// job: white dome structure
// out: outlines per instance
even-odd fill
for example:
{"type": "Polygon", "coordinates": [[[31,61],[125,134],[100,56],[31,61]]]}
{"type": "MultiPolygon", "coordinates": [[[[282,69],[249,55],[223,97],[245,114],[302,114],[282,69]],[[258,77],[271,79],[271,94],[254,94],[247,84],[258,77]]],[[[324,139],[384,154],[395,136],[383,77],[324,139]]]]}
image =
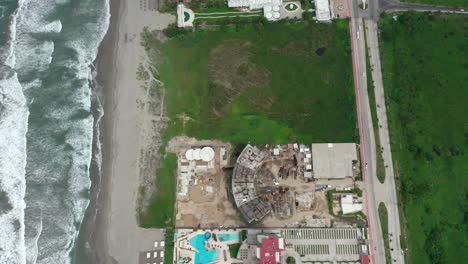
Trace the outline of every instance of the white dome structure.
{"type": "Polygon", "coordinates": [[[268,5],[266,6],[264,6],[264,11],[267,12],[271,11],[272,10],[272,6],[268,5]]]}
{"type": "Polygon", "coordinates": [[[193,149],[189,149],[185,152],[185,156],[188,161],[190,161],[194,160],[193,153],[193,149]]]}
{"type": "Polygon", "coordinates": [[[205,147],[201,149],[200,153],[200,157],[203,161],[208,162],[212,160],[213,160],[214,156],[215,156],[215,152],[214,152],[213,148],[209,147],[205,147]]]}
{"type": "Polygon", "coordinates": [[[280,13],[278,12],[274,12],[273,14],[273,18],[278,19],[280,18],[280,13]]]}
{"type": "Polygon", "coordinates": [[[280,11],[280,6],[273,6],[273,11],[278,12],[280,11]]]}
{"type": "Polygon", "coordinates": [[[193,159],[195,160],[199,160],[201,159],[200,155],[200,151],[202,151],[198,148],[196,149],[194,149],[193,152],[193,159]]]}
{"type": "Polygon", "coordinates": [[[267,19],[271,19],[272,17],[272,13],[268,12],[267,13],[266,11],[265,16],[267,19]]]}

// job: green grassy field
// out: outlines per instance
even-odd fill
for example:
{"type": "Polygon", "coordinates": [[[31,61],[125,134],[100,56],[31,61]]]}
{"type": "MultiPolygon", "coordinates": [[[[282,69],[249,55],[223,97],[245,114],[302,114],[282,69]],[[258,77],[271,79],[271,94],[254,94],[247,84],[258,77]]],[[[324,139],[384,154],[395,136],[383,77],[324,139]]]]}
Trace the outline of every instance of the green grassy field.
{"type": "Polygon", "coordinates": [[[461,7],[468,7],[468,4],[466,0],[399,0],[402,2],[414,3],[418,3],[430,5],[441,6],[461,7]]]}
{"type": "Polygon", "coordinates": [[[203,139],[212,138],[221,139],[235,143],[282,143],[294,141],[309,142],[356,142],[357,134],[348,27],[347,21],[341,21],[337,24],[271,23],[224,27],[220,30],[190,32],[172,39],[162,45],[162,62],[159,66],[161,79],[165,84],[167,113],[171,120],[166,135],[166,139],[179,134],[185,134],[203,139]],[[326,48],[325,53],[321,57],[315,53],[318,48],[326,48]]]}
{"type": "Polygon", "coordinates": [[[242,244],[241,243],[237,243],[235,244],[230,244],[229,246],[229,250],[231,258],[237,258],[237,255],[242,244]]]}
{"type": "Polygon", "coordinates": [[[170,153],[163,159],[161,167],[156,172],[156,187],[157,191],[146,211],[140,215],[140,226],[145,227],[159,227],[157,228],[172,227],[174,224],[175,216],[174,207],[175,203],[176,177],[175,177],[177,165],[177,158],[175,154],[170,153]]]}
{"type": "Polygon", "coordinates": [[[410,251],[410,263],[459,263],[468,258],[468,212],[468,157],[468,80],[466,72],[467,66],[468,38],[466,34],[468,18],[463,16],[438,14],[407,13],[399,14],[395,22],[394,14],[386,16],[380,22],[380,42],[384,83],[389,112],[390,130],[395,171],[400,178],[407,226],[410,251]]]}
{"type": "Polygon", "coordinates": [[[384,203],[380,203],[378,209],[380,223],[384,242],[386,263],[388,264],[392,263],[389,242],[388,221],[388,212],[386,207],[384,203]]]}

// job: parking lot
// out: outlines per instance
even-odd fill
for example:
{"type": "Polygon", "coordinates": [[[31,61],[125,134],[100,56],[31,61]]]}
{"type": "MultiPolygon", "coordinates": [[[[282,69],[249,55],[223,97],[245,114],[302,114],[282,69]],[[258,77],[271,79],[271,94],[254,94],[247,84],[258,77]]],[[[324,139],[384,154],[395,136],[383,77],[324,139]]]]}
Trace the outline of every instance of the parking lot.
{"type": "Polygon", "coordinates": [[[334,228],[332,229],[328,228],[326,229],[286,229],[282,231],[282,237],[288,240],[292,239],[293,240],[305,240],[303,239],[310,240],[356,240],[362,238],[362,233],[360,229],[352,228],[334,228]]]}
{"type": "Polygon", "coordinates": [[[364,230],[357,228],[315,228],[311,229],[283,229],[280,236],[284,237],[286,242],[287,254],[300,258],[301,262],[330,261],[358,261],[361,253],[365,253],[367,249],[365,242],[364,230]]]}

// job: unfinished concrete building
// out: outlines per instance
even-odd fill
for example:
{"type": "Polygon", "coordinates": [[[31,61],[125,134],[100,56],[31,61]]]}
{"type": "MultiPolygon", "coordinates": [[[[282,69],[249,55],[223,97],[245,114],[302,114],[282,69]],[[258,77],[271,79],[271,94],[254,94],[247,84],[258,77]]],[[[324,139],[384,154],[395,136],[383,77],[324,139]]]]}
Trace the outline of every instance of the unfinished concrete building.
{"type": "Polygon", "coordinates": [[[328,212],[328,208],[324,190],[332,188],[332,184],[338,187],[353,179],[338,180],[349,176],[353,177],[356,172],[353,167],[357,161],[356,144],[314,144],[310,145],[293,143],[294,144],[270,145],[247,145],[237,158],[232,177],[232,192],[237,209],[247,223],[261,223],[270,226],[322,226],[326,224],[306,219],[306,217],[312,215],[318,218],[334,218],[328,212]]]}
{"type": "Polygon", "coordinates": [[[232,187],[232,191],[236,205],[241,214],[248,223],[257,222],[264,218],[268,214],[271,212],[271,208],[269,204],[257,197],[257,193],[255,189],[255,171],[260,165],[265,155],[261,150],[256,147],[249,145],[247,145],[241,153],[237,160],[237,167],[236,165],[233,172],[232,187]]]}

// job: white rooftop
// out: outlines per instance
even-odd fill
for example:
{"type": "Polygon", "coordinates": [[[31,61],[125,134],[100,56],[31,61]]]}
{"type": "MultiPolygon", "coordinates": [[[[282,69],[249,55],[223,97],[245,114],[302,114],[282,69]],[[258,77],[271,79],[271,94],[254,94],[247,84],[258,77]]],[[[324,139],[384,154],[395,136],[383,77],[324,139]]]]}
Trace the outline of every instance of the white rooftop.
{"type": "Polygon", "coordinates": [[[355,143],[320,143],[318,144],[312,144],[312,159],[314,175],[315,178],[322,178],[326,179],[331,178],[338,178],[353,177],[353,171],[352,164],[353,160],[357,160],[357,152],[355,143]]]}
{"type": "Polygon", "coordinates": [[[330,7],[329,0],[315,0],[316,14],[317,20],[320,21],[330,21],[331,19],[330,7]]]}
{"type": "Polygon", "coordinates": [[[354,203],[353,199],[353,195],[349,194],[346,194],[341,196],[341,203],[342,213],[345,214],[353,213],[357,212],[362,211],[363,207],[364,206],[360,203],[354,203]]]}
{"type": "Polygon", "coordinates": [[[247,7],[252,10],[253,9],[258,9],[262,8],[266,6],[274,6],[281,5],[283,1],[281,0],[228,0],[228,6],[231,7],[247,7]]]}
{"type": "Polygon", "coordinates": [[[212,160],[213,160],[215,153],[213,149],[214,148],[209,147],[205,147],[200,150],[200,156],[202,160],[208,162],[212,160]]]}
{"type": "Polygon", "coordinates": [[[198,149],[194,149],[193,152],[193,156],[194,160],[199,160],[201,159],[200,154],[201,149],[197,148],[198,149]]]}
{"type": "Polygon", "coordinates": [[[235,7],[249,8],[250,10],[257,9],[262,9],[263,7],[264,15],[268,20],[276,20],[280,19],[281,15],[280,14],[280,7],[283,1],[284,0],[228,0],[228,6],[237,8],[235,7]]]}
{"type": "Polygon", "coordinates": [[[190,161],[194,160],[193,153],[193,149],[188,149],[185,154],[186,159],[189,161],[190,161]]]}

